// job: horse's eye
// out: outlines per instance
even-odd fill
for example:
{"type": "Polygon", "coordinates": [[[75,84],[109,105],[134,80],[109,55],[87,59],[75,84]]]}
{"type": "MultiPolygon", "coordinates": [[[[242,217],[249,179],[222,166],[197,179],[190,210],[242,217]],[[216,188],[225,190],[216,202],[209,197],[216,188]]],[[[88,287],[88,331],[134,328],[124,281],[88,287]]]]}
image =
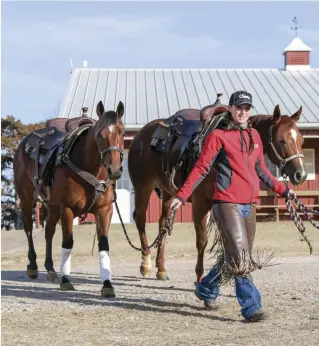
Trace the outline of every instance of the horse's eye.
{"type": "Polygon", "coordinates": [[[280,144],[283,145],[287,144],[286,143],[285,140],[281,139],[283,140],[280,140],[280,144]]]}

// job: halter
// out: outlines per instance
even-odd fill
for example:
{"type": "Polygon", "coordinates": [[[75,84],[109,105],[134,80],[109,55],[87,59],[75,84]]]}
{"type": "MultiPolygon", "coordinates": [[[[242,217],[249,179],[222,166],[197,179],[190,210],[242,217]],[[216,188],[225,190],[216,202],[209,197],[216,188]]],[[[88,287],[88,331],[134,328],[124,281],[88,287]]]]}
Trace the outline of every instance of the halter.
{"type": "Polygon", "coordinates": [[[270,126],[268,136],[268,146],[270,145],[275,155],[280,162],[280,168],[279,166],[280,172],[281,172],[288,162],[296,158],[300,158],[304,159],[304,155],[302,154],[295,154],[287,158],[282,158],[278,153],[273,143],[272,132],[273,126],[274,125],[270,126]]]}

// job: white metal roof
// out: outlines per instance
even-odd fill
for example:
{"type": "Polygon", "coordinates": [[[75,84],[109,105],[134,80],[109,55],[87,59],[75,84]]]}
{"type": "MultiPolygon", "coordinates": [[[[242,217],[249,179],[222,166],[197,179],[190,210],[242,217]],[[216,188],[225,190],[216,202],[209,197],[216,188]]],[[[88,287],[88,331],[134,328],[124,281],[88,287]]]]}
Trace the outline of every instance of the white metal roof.
{"type": "Polygon", "coordinates": [[[303,112],[298,126],[305,128],[319,128],[319,68],[296,71],[289,71],[277,69],[101,69],[77,68],[72,70],[64,101],[60,111],[59,117],[72,117],[81,116],[81,107],[88,107],[88,116],[96,118],[96,105],[102,99],[107,110],[115,109],[120,99],[125,105],[124,123],[127,129],[138,129],[152,120],[160,118],[165,118],[184,108],[201,108],[215,101],[217,93],[223,93],[222,102],[227,103],[231,93],[237,90],[246,90],[252,93],[256,114],[272,114],[274,107],[279,103],[282,114],[294,114],[302,104],[303,112]]]}

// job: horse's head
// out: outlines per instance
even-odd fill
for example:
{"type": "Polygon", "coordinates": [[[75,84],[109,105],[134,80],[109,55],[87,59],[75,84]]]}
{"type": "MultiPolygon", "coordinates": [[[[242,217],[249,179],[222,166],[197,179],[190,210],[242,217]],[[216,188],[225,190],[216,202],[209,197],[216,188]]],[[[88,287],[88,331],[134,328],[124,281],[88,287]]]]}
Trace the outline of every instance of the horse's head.
{"type": "Polygon", "coordinates": [[[109,111],[105,112],[103,103],[101,100],[96,107],[97,114],[99,118],[95,126],[95,132],[102,163],[107,169],[108,177],[112,180],[120,179],[122,172],[122,166],[124,142],[124,126],[122,121],[122,117],[124,113],[124,104],[120,101],[115,112],[113,111],[109,111]]]}
{"type": "Polygon", "coordinates": [[[298,129],[296,123],[299,119],[302,112],[302,106],[293,116],[281,115],[279,105],[277,105],[274,110],[272,118],[272,124],[269,129],[267,154],[271,161],[280,167],[281,174],[286,175],[289,177],[291,183],[295,185],[300,185],[306,180],[307,176],[304,166],[304,156],[302,153],[303,138],[298,129]]]}

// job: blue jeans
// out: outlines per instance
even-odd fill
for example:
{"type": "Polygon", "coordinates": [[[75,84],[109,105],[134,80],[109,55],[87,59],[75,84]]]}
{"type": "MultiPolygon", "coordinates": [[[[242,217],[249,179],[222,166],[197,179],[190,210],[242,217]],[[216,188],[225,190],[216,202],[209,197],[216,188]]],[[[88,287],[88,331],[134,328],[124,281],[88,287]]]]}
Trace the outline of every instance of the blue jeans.
{"type": "MultiPolygon", "coordinates": [[[[260,293],[254,284],[250,277],[240,277],[235,277],[236,295],[237,299],[239,303],[242,308],[241,313],[244,318],[249,319],[254,313],[262,308],[261,301],[261,297],[260,293]]],[[[215,301],[219,294],[220,286],[220,281],[219,266],[215,265],[196,287],[196,294],[199,299],[204,300],[211,301],[215,301]]],[[[251,206],[250,204],[237,204],[238,208],[245,219],[250,213],[251,206]]]]}

